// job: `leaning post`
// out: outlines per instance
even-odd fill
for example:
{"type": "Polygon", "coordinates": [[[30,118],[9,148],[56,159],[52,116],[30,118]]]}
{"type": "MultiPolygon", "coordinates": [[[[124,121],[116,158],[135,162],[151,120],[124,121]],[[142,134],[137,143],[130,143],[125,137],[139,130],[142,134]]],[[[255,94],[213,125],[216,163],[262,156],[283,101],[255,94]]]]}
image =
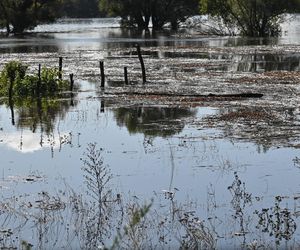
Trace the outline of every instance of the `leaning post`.
{"type": "Polygon", "coordinates": [[[140,46],[141,45],[137,44],[135,46],[137,50],[138,57],[141,65],[142,74],[143,84],[147,83],[146,82],[146,76],[145,67],[143,59],[141,52],[140,46]]]}

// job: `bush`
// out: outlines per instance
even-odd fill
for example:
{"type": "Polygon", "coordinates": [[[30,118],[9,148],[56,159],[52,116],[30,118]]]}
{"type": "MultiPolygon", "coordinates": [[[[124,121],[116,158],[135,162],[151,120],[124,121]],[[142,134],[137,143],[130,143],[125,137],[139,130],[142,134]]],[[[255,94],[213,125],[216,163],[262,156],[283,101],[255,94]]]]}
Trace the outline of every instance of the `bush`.
{"type": "MultiPolygon", "coordinates": [[[[39,80],[38,75],[27,75],[26,72],[28,67],[20,62],[16,61],[12,61],[6,64],[0,75],[0,96],[7,96],[12,83],[12,91],[13,95],[22,96],[30,96],[37,95],[39,80]]],[[[69,82],[65,80],[60,80],[58,77],[59,73],[57,69],[53,68],[42,68],[41,73],[40,88],[40,92],[39,94],[44,96],[51,95],[55,95],[58,91],[68,90],[69,86],[69,82]]]]}
{"type": "Polygon", "coordinates": [[[241,35],[256,37],[276,36],[280,35],[280,25],[283,20],[283,14],[299,12],[300,4],[298,0],[288,0],[290,1],[282,0],[200,0],[201,12],[203,14],[208,14],[212,16],[221,18],[226,27],[237,27],[241,35]]]}

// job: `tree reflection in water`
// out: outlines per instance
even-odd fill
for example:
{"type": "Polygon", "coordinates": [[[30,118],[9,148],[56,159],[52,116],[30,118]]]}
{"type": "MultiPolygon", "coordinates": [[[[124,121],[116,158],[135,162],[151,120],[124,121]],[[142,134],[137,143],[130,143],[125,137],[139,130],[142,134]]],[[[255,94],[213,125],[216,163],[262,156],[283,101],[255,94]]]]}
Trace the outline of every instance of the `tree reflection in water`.
{"type": "Polygon", "coordinates": [[[133,107],[127,108],[119,108],[114,111],[115,116],[118,126],[126,126],[130,134],[142,133],[146,136],[157,136],[166,137],[174,135],[179,133],[183,130],[184,126],[184,118],[192,117],[196,115],[196,109],[172,107],[133,107]]]}
{"type": "Polygon", "coordinates": [[[16,126],[19,128],[29,128],[34,134],[39,126],[40,130],[47,134],[52,133],[54,128],[55,122],[58,119],[64,119],[71,106],[71,102],[67,99],[51,98],[33,98],[28,99],[18,99],[13,102],[13,106],[10,105],[10,108],[14,110],[14,113],[17,113],[17,117],[16,126]]]}
{"type": "MultiPolygon", "coordinates": [[[[42,148],[44,144],[50,144],[52,149],[53,143],[53,134],[58,120],[63,120],[69,111],[71,107],[76,106],[78,102],[74,99],[73,99],[74,96],[70,98],[60,98],[56,97],[46,98],[17,98],[9,100],[5,100],[0,103],[0,105],[5,105],[10,108],[11,118],[11,124],[19,130],[23,131],[23,129],[29,130],[34,133],[40,133],[40,141],[39,143],[42,148]]],[[[59,135],[59,140],[60,146],[68,141],[73,138],[66,138],[66,135],[59,135]]],[[[22,150],[23,143],[21,134],[20,143],[20,150],[22,150]]]]}

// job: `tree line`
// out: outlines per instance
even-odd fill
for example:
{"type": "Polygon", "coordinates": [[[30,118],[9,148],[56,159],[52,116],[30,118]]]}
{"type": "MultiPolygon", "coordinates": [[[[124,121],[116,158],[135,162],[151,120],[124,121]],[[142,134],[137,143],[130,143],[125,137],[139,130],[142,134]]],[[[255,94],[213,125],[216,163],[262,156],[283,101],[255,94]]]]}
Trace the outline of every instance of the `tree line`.
{"type": "Polygon", "coordinates": [[[177,29],[182,21],[183,22],[189,17],[201,14],[212,16],[218,18],[225,27],[236,27],[237,33],[248,36],[275,36],[280,34],[280,24],[283,14],[299,12],[300,6],[300,0],[0,0],[0,28],[5,28],[8,35],[11,33],[17,34],[32,29],[39,24],[54,21],[60,17],[72,17],[80,18],[91,17],[120,16],[122,25],[126,27],[134,27],[138,29],[148,29],[152,22],[152,29],[161,29],[168,23],[172,29],[177,29]]]}

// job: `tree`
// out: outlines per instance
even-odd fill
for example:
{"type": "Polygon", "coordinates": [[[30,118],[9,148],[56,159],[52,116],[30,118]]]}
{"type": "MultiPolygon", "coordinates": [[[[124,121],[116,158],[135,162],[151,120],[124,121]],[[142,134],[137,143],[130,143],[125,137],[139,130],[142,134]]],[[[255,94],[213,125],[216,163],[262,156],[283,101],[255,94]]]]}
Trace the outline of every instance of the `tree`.
{"type": "Polygon", "coordinates": [[[150,20],[151,14],[151,8],[150,10],[152,0],[149,1],[145,0],[100,0],[100,10],[107,12],[111,16],[119,16],[122,18],[121,22],[123,26],[134,26],[140,29],[144,29],[148,28],[150,20]]]}
{"type": "Polygon", "coordinates": [[[0,27],[5,27],[7,31],[7,35],[9,35],[10,31],[10,26],[8,12],[5,6],[5,0],[1,1],[0,2],[0,11],[1,9],[0,16],[0,27]]]}
{"type": "Polygon", "coordinates": [[[299,8],[299,0],[228,0],[200,0],[201,12],[203,14],[209,14],[212,16],[216,16],[221,18],[225,25],[229,26],[231,25],[237,27],[242,35],[255,37],[276,36],[280,34],[280,23],[282,20],[282,14],[287,13],[295,12],[295,10],[299,8]]]}
{"type": "Polygon", "coordinates": [[[54,21],[57,16],[57,10],[60,5],[60,0],[0,0],[0,24],[2,27],[6,27],[7,33],[8,35],[10,32],[15,33],[21,33],[28,29],[32,29],[40,23],[54,21]]]}
{"type": "Polygon", "coordinates": [[[187,18],[193,15],[198,14],[197,12],[198,6],[198,2],[193,0],[156,0],[152,1],[152,17],[153,27],[155,28],[159,28],[163,27],[163,25],[169,22],[171,23],[172,29],[177,29],[179,25],[180,22],[184,22],[187,18]]]}
{"type": "Polygon", "coordinates": [[[63,0],[61,12],[62,14],[60,15],[68,17],[87,18],[96,17],[100,16],[100,12],[98,7],[99,3],[99,0],[63,0]]]}
{"type": "Polygon", "coordinates": [[[166,23],[171,23],[173,29],[177,28],[180,22],[184,21],[190,16],[197,14],[198,6],[198,0],[100,0],[100,9],[107,11],[111,15],[119,15],[122,19],[122,24],[125,26],[134,26],[140,29],[148,29],[150,21],[152,20],[153,28],[156,29],[161,29],[166,23]]]}

